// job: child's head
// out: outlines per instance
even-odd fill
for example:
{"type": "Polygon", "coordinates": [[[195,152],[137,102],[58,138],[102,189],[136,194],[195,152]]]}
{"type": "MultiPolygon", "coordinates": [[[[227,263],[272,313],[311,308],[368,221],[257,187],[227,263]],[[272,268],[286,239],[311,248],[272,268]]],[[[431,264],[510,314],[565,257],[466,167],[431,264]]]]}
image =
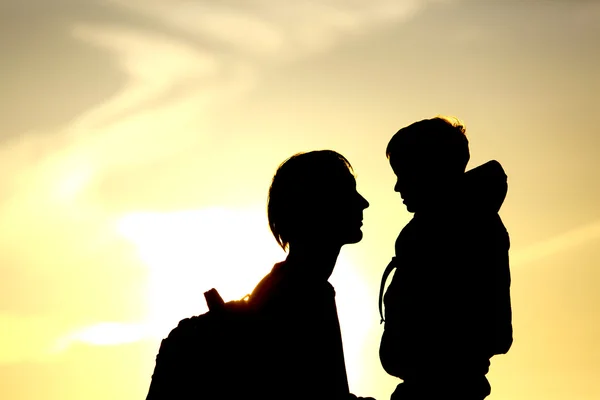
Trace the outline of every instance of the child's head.
{"type": "Polygon", "coordinates": [[[267,208],[270,228],[280,246],[285,249],[291,244],[310,241],[325,241],[329,244],[339,246],[360,241],[362,237],[361,230],[363,211],[370,204],[356,191],[356,183],[352,167],[346,158],[339,153],[329,150],[323,150],[296,154],[281,164],[274,175],[270,189],[267,208]]]}
{"type": "Polygon", "coordinates": [[[413,212],[439,203],[448,187],[455,179],[463,174],[470,157],[465,127],[457,118],[437,117],[419,121],[399,130],[392,138],[388,144],[386,154],[392,168],[398,179],[394,190],[400,193],[409,211],[413,212]]]}

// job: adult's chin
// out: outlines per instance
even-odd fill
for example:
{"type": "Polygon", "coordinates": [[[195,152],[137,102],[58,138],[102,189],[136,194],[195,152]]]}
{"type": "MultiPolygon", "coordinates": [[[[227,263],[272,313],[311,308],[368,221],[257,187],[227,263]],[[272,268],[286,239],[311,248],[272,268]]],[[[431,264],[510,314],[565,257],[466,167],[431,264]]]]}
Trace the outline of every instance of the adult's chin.
{"type": "Polygon", "coordinates": [[[412,213],[416,212],[416,208],[414,202],[406,201],[404,201],[404,203],[408,212],[412,213]]]}
{"type": "Polygon", "coordinates": [[[345,244],[352,244],[357,243],[361,241],[363,237],[363,232],[359,229],[357,230],[347,237],[345,244]]]}

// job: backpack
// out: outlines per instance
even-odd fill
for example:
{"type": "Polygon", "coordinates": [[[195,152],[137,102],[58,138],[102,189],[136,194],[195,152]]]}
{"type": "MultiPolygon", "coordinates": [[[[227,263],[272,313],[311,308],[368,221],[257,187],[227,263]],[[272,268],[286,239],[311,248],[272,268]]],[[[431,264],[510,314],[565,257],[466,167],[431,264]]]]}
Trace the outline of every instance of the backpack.
{"type": "Polygon", "coordinates": [[[257,352],[262,346],[259,345],[260,316],[248,302],[248,296],[240,300],[236,300],[225,303],[215,288],[203,293],[210,311],[203,314],[182,320],[161,343],[156,359],[156,363],[146,400],[215,399],[254,398],[253,394],[257,390],[259,381],[257,373],[259,369],[246,367],[260,358],[257,352]]]}

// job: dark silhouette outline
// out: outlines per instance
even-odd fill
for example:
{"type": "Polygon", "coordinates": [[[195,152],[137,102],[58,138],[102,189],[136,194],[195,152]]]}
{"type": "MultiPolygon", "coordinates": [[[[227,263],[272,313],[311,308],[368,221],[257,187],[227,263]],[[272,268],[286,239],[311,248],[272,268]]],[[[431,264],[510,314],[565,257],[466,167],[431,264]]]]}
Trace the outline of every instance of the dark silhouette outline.
{"type": "Polygon", "coordinates": [[[289,252],[285,261],[276,264],[270,273],[257,285],[249,300],[271,322],[267,345],[279,351],[268,352],[267,366],[269,383],[267,392],[261,393],[261,398],[276,399],[356,399],[349,391],[340,330],[336,307],[334,289],[328,281],[342,246],[362,240],[361,228],[364,210],[370,205],[357,191],[355,178],[351,165],[345,157],[331,150],[322,150],[296,154],[280,165],[273,179],[269,192],[268,209],[269,225],[278,243],[289,252]]]}
{"type": "Polygon", "coordinates": [[[395,244],[396,255],[385,271],[381,286],[382,291],[387,277],[394,269],[395,274],[385,295],[385,327],[380,346],[380,360],[386,372],[403,380],[392,395],[392,400],[435,399],[481,400],[489,395],[491,388],[486,378],[492,356],[507,353],[512,343],[509,264],[508,260],[509,236],[498,214],[507,192],[506,175],[498,162],[491,161],[465,173],[470,154],[464,126],[457,120],[442,117],[420,121],[399,130],[389,142],[386,153],[397,180],[394,190],[400,193],[409,212],[415,213],[412,219],[402,230],[395,244]]]}
{"type": "Polygon", "coordinates": [[[205,293],[210,312],[182,320],[161,344],[147,400],[158,400],[188,398],[219,399],[257,398],[270,400],[297,399],[351,400],[358,398],[349,392],[340,330],[333,287],[328,281],[342,246],[361,241],[363,212],[370,204],[357,191],[352,167],[346,158],[330,149],[296,154],[280,165],[269,188],[268,213],[269,225],[277,241],[284,250],[290,250],[284,262],[277,263],[247,298],[225,303],[214,288],[205,293]]]}

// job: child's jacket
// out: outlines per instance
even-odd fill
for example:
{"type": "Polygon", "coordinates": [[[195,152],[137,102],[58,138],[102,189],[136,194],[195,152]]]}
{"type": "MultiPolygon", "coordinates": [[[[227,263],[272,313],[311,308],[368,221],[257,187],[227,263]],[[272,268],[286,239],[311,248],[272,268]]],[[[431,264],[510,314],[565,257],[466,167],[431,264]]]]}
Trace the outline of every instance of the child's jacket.
{"type": "Polygon", "coordinates": [[[385,328],[380,347],[380,357],[383,367],[389,374],[402,378],[425,375],[486,373],[492,355],[507,353],[512,343],[509,258],[509,236],[498,214],[507,192],[506,176],[499,162],[491,161],[466,173],[462,182],[450,195],[452,202],[438,212],[415,216],[402,230],[396,242],[396,270],[391,283],[384,297],[385,311],[385,328]]]}

